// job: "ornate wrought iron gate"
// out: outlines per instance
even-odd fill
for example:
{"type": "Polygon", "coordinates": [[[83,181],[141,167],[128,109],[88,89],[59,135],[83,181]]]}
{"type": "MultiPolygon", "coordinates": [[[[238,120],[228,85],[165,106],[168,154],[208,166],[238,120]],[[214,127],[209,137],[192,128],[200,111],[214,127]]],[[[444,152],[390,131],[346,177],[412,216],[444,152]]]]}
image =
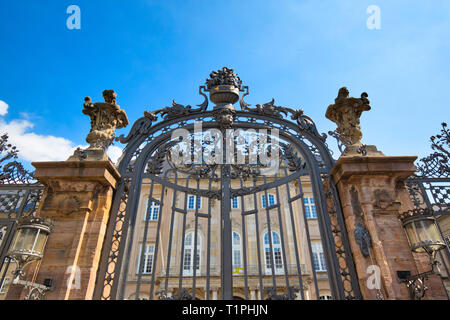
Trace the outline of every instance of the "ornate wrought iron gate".
{"type": "Polygon", "coordinates": [[[240,79],[230,69],[225,68],[211,74],[206,86],[201,86],[199,91],[205,101],[196,107],[184,106],[174,102],[171,107],[149,112],[135,122],[128,136],[116,139],[127,145],[117,167],[122,176],[115,195],[96,288],[96,298],[101,299],[231,299],[235,298],[262,299],[359,299],[360,295],[338,196],[329,174],[334,162],[325,142],[326,135],[319,134],[313,121],[301,111],[274,105],[274,101],[252,108],[243,99],[248,93],[248,87],[242,87],[240,79]],[[271,161],[262,161],[260,155],[251,161],[252,141],[257,141],[257,146],[266,145],[263,154],[271,161]],[[210,100],[216,104],[212,110],[208,110],[208,98],[204,92],[209,92],[210,100]],[[240,98],[241,111],[235,110],[233,105],[240,98]],[[180,138],[182,132],[189,137],[180,138]]]}

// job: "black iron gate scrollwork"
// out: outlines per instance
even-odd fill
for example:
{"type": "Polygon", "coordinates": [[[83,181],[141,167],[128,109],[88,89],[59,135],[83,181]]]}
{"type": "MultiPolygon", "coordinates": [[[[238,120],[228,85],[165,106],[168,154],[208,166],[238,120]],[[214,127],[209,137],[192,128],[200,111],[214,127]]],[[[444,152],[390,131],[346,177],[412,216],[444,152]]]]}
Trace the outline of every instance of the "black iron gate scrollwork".
{"type": "Polygon", "coordinates": [[[421,159],[416,164],[418,171],[405,181],[414,208],[404,213],[404,217],[412,215],[434,216],[440,235],[447,245],[445,249],[437,252],[437,259],[440,265],[440,274],[447,291],[447,296],[449,296],[450,256],[450,234],[449,230],[450,214],[450,132],[444,121],[440,134],[431,137],[431,147],[434,152],[428,156],[421,159]]]}
{"type": "Polygon", "coordinates": [[[14,237],[17,226],[17,222],[20,218],[35,215],[42,193],[44,187],[35,180],[32,173],[28,172],[17,159],[18,157],[18,151],[16,147],[8,143],[8,134],[3,134],[0,138],[0,242],[0,300],[6,299],[5,298],[13,277],[12,273],[16,267],[14,261],[6,257],[14,237]]]}
{"type": "Polygon", "coordinates": [[[301,111],[275,105],[275,101],[252,107],[242,99],[250,93],[232,69],[224,68],[211,74],[205,86],[200,86],[199,92],[204,98],[204,103],[194,107],[177,104],[151,112],[147,111],[134,124],[128,135],[116,139],[126,145],[118,166],[122,177],[115,194],[96,289],[96,299],[361,299],[360,293],[346,234],[339,198],[329,175],[334,162],[325,142],[326,136],[319,133],[312,119],[301,111]],[[240,111],[233,107],[240,100],[240,111]],[[216,105],[208,110],[209,100],[216,105]],[[256,149],[260,153],[253,158],[256,149]]]}

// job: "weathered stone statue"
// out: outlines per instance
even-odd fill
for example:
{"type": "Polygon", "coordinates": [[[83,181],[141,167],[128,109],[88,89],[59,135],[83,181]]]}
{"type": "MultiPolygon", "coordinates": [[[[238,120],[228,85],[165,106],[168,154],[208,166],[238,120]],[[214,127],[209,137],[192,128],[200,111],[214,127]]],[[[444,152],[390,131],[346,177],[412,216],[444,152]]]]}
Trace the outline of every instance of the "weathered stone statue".
{"type": "Polygon", "coordinates": [[[327,109],[326,113],[326,117],[337,124],[338,128],[336,130],[340,140],[346,147],[342,155],[355,155],[359,154],[368,155],[384,155],[379,151],[377,151],[376,147],[372,145],[366,145],[361,143],[362,134],[360,124],[360,119],[362,112],[370,110],[371,108],[369,104],[371,102],[367,99],[368,94],[364,92],[362,93],[360,98],[349,97],[349,92],[345,86],[339,90],[337,98],[335,100],[335,104],[330,105],[327,109]]]}
{"type": "Polygon", "coordinates": [[[82,112],[90,117],[91,121],[91,129],[85,140],[91,145],[87,149],[83,150],[78,148],[68,160],[108,160],[106,153],[107,148],[111,145],[115,136],[115,130],[122,128],[127,126],[129,122],[126,113],[116,103],[117,94],[112,90],[107,90],[103,91],[104,102],[92,103],[90,97],[86,97],[82,112]]]}

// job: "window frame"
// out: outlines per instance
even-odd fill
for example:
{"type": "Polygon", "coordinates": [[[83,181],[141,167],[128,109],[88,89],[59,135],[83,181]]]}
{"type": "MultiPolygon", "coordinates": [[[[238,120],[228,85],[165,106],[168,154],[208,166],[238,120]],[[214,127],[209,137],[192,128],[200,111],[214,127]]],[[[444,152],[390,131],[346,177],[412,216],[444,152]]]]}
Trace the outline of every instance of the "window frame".
{"type": "MultiPolygon", "coordinates": [[[[160,212],[160,204],[154,201],[151,201],[150,204],[150,213],[148,221],[158,221],[159,216],[160,212]],[[153,218],[154,216],[154,209],[158,208],[158,213],[155,219],[153,218]],[[156,205],[153,205],[154,204],[156,205]]],[[[145,201],[145,206],[143,216],[143,221],[147,221],[147,213],[149,201],[145,201]]]]}
{"type": "Polygon", "coordinates": [[[312,266],[315,272],[327,272],[327,268],[323,249],[322,244],[320,241],[312,241],[311,243],[311,247],[313,256],[311,260],[312,260],[312,266]],[[316,264],[314,262],[316,257],[318,264],[318,268],[316,268],[316,264]]]}
{"type": "MultiPolygon", "coordinates": [[[[150,243],[145,245],[146,250],[147,251],[149,251],[151,247],[152,248],[151,252],[144,252],[143,259],[144,257],[144,262],[142,266],[143,269],[141,274],[144,275],[151,275],[153,271],[154,257],[155,244],[150,243]],[[149,265],[148,265],[150,268],[150,272],[147,272],[147,265],[149,258],[150,255],[151,257],[151,261],[149,265]]],[[[144,244],[140,243],[137,259],[136,273],[138,276],[139,272],[140,262],[142,251],[144,247],[144,244]]]]}
{"type": "MultiPolygon", "coordinates": [[[[272,231],[272,253],[275,266],[274,265],[274,270],[276,275],[284,274],[284,267],[283,254],[280,235],[276,231],[272,231]],[[277,256],[279,257],[280,263],[277,263],[277,256]],[[274,242],[277,238],[278,243],[274,242]],[[279,253],[278,255],[275,253],[279,253]]],[[[266,275],[271,275],[272,271],[270,255],[270,241],[268,236],[270,232],[266,231],[263,235],[263,242],[264,266],[266,275]],[[265,241],[267,236],[267,242],[265,241]]]]}
{"type": "MultiPolygon", "coordinates": [[[[268,198],[268,207],[270,207],[276,204],[276,199],[274,194],[273,193],[269,193],[267,194],[268,198]],[[271,199],[273,200],[271,204],[271,199]]],[[[262,209],[266,209],[266,204],[265,199],[264,201],[266,195],[264,194],[262,194],[261,197],[261,207],[262,209]]]]}
{"type": "Polygon", "coordinates": [[[233,197],[235,198],[231,198],[231,209],[239,209],[239,197],[233,197]],[[236,206],[233,204],[235,204],[234,201],[236,201],[236,206]]]}
{"type": "Polygon", "coordinates": [[[202,206],[202,197],[201,197],[194,195],[188,195],[187,202],[187,210],[196,210],[195,205],[196,202],[198,207],[197,209],[200,210],[202,206]],[[191,208],[191,201],[192,197],[194,202],[191,208]]]}
{"type": "MultiPolygon", "coordinates": [[[[183,272],[183,276],[193,276],[194,272],[193,271],[194,262],[192,258],[193,257],[195,242],[195,232],[193,231],[189,231],[191,232],[186,233],[184,241],[184,251],[182,254],[183,260],[183,264],[182,268],[183,272]],[[186,253],[189,253],[190,261],[189,265],[189,269],[185,269],[186,263],[186,253]],[[191,236],[191,243],[188,245],[186,245],[186,240],[188,236],[191,236]]],[[[202,246],[202,238],[198,232],[197,235],[197,249],[198,261],[196,267],[196,275],[199,276],[201,272],[201,264],[202,258],[201,260],[202,246]]]]}
{"type": "Polygon", "coordinates": [[[312,197],[305,197],[303,198],[303,202],[305,210],[305,215],[307,219],[317,219],[317,211],[315,203],[314,197],[310,196],[312,197]],[[311,202],[312,200],[312,204],[311,202]]]}
{"type": "Polygon", "coordinates": [[[242,239],[240,233],[236,232],[237,231],[232,231],[232,266],[238,268],[243,268],[242,243],[242,239]],[[235,252],[238,251],[239,253],[239,264],[238,266],[235,262],[235,252]],[[236,234],[239,239],[239,244],[236,244],[235,241],[235,236],[236,234]]]}

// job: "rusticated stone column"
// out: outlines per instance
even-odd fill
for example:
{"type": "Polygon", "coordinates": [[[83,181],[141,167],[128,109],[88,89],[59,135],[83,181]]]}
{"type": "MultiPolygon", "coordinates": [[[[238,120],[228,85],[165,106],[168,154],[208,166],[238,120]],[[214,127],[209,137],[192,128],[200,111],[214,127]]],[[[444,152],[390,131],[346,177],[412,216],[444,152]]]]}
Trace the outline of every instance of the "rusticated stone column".
{"type": "MultiPolygon", "coordinates": [[[[417,170],[414,165],[415,156],[341,156],[331,173],[340,195],[350,245],[356,267],[363,299],[376,299],[381,292],[384,299],[411,299],[406,284],[397,282],[397,270],[409,270],[413,274],[426,271],[414,257],[411,251],[406,235],[399,218],[400,213],[413,207],[403,181],[417,170]],[[380,267],[381,283],[381,291],[368,288],[367,280],[371,281],[374,270],[367,269],[371,264],[380,267]],[[367,249],[365,239],[369,234],[371,246],[367,249]]],[[[425,283],[431,289],[427,291],[426,299],[446,299],[445,293],[440,282],[431,276],[425,283]]]]}
{"type": "Polygon", "coordinates": [[[116,169],[110,161],[65,161],[63,162],[37,162],[32,164],[36,167],[35,177],[46,186],[38,212],[39,217],[49,218],[54,221],[54,228],[48,240],[36,282],[41,283],[47,278],[52,278],[55,290],[46,294],[46,299],[69,300],[81,299],[86,300],[92,299],[102,247],[104,241],[114,188],[120,176],[116,169]]]}

